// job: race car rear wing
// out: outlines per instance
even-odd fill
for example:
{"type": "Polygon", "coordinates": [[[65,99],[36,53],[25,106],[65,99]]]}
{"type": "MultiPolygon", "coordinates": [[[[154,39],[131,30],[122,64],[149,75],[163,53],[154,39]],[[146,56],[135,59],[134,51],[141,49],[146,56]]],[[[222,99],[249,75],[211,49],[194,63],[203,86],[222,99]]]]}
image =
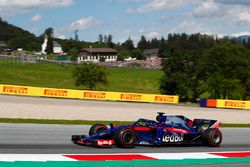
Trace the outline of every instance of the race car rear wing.
{"type": "Polygon", "coordinates": [[[215,120],[200,119],[194,119],[193,122],[193,126],[200,127],[204,126],[205,125],[209,126],[206,128],[210,128],[219,129],[221,125],[221,123],[219,121],[215,120]]]}

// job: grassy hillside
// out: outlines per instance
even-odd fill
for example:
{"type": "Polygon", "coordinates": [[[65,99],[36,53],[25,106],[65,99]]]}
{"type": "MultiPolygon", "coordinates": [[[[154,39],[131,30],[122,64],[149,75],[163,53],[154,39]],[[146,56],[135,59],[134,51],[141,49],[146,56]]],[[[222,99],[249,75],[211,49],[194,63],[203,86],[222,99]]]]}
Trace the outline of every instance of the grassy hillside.
{"type": "MultiPolygon", "coordinates": [[[[43,63],[35,64],[26,64],[22,63],[12,60],[0,60],[0,83],[22,85],[36,86],[47,87],[64,88],[77,89],[87,89],[84,87],[75,87],[74,82],[72,75],[73,66],[59,65],[43,63]]],[[[108,68],[108,86],[99,86],[97,90],[114,91],[128,92],[149,93],[159,93],[159,80],[163,74],[160,70],[129,69],[108,68]]]]}
{"type": "Polygon", "coordinates": [[[5,21],[2,20],[0,16],[0,41],[4,41],[8,46],[8,47],[15,48],[22,48],[26,50],[39,50],[41,49],[41,45],[43,41],[43,39],[35,36],[35,35],[14,25],[10,24],[5,21]]]}

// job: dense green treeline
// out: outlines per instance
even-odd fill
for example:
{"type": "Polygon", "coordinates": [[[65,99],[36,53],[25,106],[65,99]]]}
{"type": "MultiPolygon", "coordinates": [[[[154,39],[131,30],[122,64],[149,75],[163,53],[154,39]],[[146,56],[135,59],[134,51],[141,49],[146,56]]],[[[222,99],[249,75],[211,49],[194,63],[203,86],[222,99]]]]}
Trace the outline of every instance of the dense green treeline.
{"type": "Polygon", "coordinates": [[[247,46],[237,44],[237,41],[231,39],[209,40],[203,40],[205,36],[201,36],[195,40],[191,41],[187,38],[183,40],[180,36],[168,44],[169,46],[164,53],[163,56],[162,68],[164,75],[161,80],[160,89],[163,94],[178,94],[184,100],[194,99],[200,97],[223,99],[250,99],[250,51],[247,46]]]}

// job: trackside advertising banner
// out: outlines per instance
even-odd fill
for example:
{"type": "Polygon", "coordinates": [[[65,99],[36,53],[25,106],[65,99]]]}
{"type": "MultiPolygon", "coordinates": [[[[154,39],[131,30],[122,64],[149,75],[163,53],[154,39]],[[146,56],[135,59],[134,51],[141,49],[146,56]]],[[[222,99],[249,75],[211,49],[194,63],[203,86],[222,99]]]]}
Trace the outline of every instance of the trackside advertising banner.
{"type": "Polygon", "coordinates": [[[54,88],[34,87],[26,86],[10,85],[6,85],[0,84],[0,94],[10,94],[17,95],[36,96],[46,97],[67,98],[75,98],[84,99],[103,100],[124,101],[145,102],[157,103],[161,103],[178,104],[179,102],[179,97],[177,96],[166,95],[146,94],[133,93],[117,92],[113,92],[93,91],[83,90],[61,89],[54,88]]]}
{"type": "Polygon", "coordinates": [[[201,99],[200,106],[203,107],[221,108],[226,108],[243,109],[250,109],[250,101],[231,100],[225,99],[201,99]]]}
{"type": "Polygon", "coordinates": [[[222,108],[229,108],[244,109],[250,109],[250,101],[246,101],[232,100],[224,100],[218,99],[217,102],[217,106],[215,107],[222,108]]]}

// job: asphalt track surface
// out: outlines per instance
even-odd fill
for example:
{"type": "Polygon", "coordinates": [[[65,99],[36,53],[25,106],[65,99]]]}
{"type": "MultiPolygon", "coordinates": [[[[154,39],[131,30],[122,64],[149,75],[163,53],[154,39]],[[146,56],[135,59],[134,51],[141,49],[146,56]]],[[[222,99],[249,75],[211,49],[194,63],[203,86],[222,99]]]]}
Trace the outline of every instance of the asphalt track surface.
{"type": "Polygon", "coordinates": [[[75,154],[82,153],[86,154],[97,153],[171,153],[194,152],[209,152],[232,151],[250,151],[250,128],[225,128],[221,129],[223,136],[223,142],[220,148],[215,148],[203,146],[173,146],[161,147],[141,146],[137,146],[131,149],[124,149],[115,147],[109,148],[95,148],[77,145],[73,144],[70,140],[72,134],[87,134],[90,126],[82,125],[52,125],[30,124],[0,124],[0,154],[58,154],[75,154]]]}

